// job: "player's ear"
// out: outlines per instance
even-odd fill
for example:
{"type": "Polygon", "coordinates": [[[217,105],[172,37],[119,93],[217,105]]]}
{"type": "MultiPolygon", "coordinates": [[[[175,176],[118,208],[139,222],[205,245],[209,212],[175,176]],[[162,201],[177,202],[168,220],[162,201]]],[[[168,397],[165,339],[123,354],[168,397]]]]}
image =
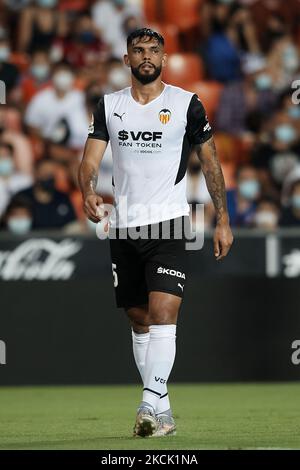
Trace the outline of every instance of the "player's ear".
{"type": "Polygon", "coordinates": [[[165,67],[167,65],[167,61],[168,57],[166,53],[164,53],[162,59],[162,67],[165,67]]]}
{"type": "Polygon", "coordinates": [[[127,67],[130,67],[129,59],[128,54],[125,54],[124,57],[124,62],[127,67]]]}

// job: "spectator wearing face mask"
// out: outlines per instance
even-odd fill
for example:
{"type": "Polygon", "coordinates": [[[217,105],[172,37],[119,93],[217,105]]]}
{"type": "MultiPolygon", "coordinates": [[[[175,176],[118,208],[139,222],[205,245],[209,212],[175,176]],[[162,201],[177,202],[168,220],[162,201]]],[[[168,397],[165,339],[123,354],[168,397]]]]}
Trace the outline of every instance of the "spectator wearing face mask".
{"type": "MultiPolygon", "coordinates": [[[[220,101],[216,112],[215,123],[215,128],[220,131],[236,136],[242,137],[245,133],[249,131],[249,125],[251,117],[255,114],[255,121],[256,123],[268,116],[275,108],[277,97],[272,88],[272,78],[269,72],[266,60],[260,56],[253,56],[244,63],[243,70],[245,78],[226,85],[221,95],[220,101]]],[[[256,129],[251,130],[256,131],[256,129]]]]}
{"type": "Polygon", "coordinates": [[[237,227],[250,227],[253,223],[257,205],[257,201],[260,196],[261,190],[260,184],[257,173],[254,167],[250,166],[241,166],[237,172],[237,188],[227,191],[227,197],[228,211],[231,225],[237,227]]]}
{"type": "Polygon", "coordinates": [[[282,215],[280,221],[280,226],[285,227],[291,227],[300,226],[300,180],[297,180],[291,185],[289,201],[289,205],[283,210],[282,215]]]}
{"type": "Polygon", "coordinates": [[[281,109],[273,117],[268,126],[268,131],[265,132],[265,137],[264,141],[259,143],[253,147],[251,154],[251,160],[254,166],[260,171],[271,174],[274,183],[279,190],[283,182],[288,173],[297,165],[299,159],[298,156],[300,149],[299,137],[295,125],[295,121],[286,111],[281,109]]]}
{"type": "Polygon", "coordinates": [[[6,97],[8,101],[9,95],[12,90],[16,87],[20,79],[20,75],[18,69],[15,65],[10,62],[11,50],[9,41],[6,34],[5,30],[1,29],[0,34],[0,80],[5,83],[6,91],[6,97]]]}
{"type": "Polygon", "coordinates": [[[27,189],[18,193],[15,197],[21,197],[29,203],[32,209],[32,229],[60,229],[77,220],[76,216],[68,195],[57,190],[55,186],[55,172],[56,164],[52,160],[44,159],[37,163],[35,174],[35,181],[34,185],[27,189]]]}
{"type": "Polygon", "coordinates": [[[26,106],[38,92],[50,86],[51,82],[50,83],[51,67],[48,52],[43,49],[38,49],[33,53],[30,67],[28,73],[22,78],[20,86],[21,86],[22,100],[26,106]]]}
{"type": "Polygon", "coordinates": [[[7,208],[6,212],[4,216],[1,224],[1,228],[8,231],[10,234],[18,236],[23,236],[27,235],[30,231],[32,227],[32,212],[30,204],[25,200],[20,197],[16,198],[11,201],[7,208]]]}
{"type": "Polygon", "coordinates": [[[279,218],[280,214],[280,209],[278,203],[274,200],[270,198],[265,198],[258,201],[256,211],[254,217],[253,226],[256,228],[268,231],[276,231],[278,227],[279,218]]]}
{"type": "Polygon", "coordinates": [[[16,170],[21,173],[27,174],[31,176],[33,172],[33,149],[30,141],[27,135],[23,131],[21,127],[21,114],[19,110],[11,108],[7,106],[0,106],[0,141],[2,141],[12,145],[14,154],[14,161],[16,170]]]}
{"type": "Polygon", "coordinates": [[[107,84],[104,90],[105,93],[112,93],[128,86],[130,86],[130,75],[128,71],[121,60],[112,57],[108,63],[108,69],[107,84]]]}
{"type": "Polygon", "coordinates": [[[297,72],[299,68],[300,62],[299,52],[297,47],[293,40],[288,27],[285,31],[274,43],[269,54],[269,62],[272,75],[274,78],[274,88],[279,91],[283,90],[287,87],[290,87],[292,81],[297,78],[297,72]]]}
{"type": "Polygon", "coordinates": [[[0,216],[2,215],[6,208],[12,196],[19,191],[28,187],[32,184],[32,180],[31,176],[21,172],[17,171],[15,167],[14,154],[13,146],[5,142],[0,142],[0,216]]]}
{"type": "Polygon", "coordinates": [[[38,136],[49,141],[57,140],[57,133],[61,133],[61,128],[64,127],[64,133],[68,134],[68,138],[64,144],[70,147],[77,147],[77,142],[78,138],[76,129],[71,129],[70,121],[74,121],[75,117],[77,122],[86,121],[85,97],[83,92],[73,88],[74,79],[74,75],[68,63],[58,63],[54,68],[52,76],[52,86],[37,93],[30,102],[26,110],[25,117],[25,123],[28,127],[30,133],[34,136],[38,136]]]}
{"type": "Polygon", "coordinates": [[[89,13],[85,13],[80,15],[75,22],[73,30],[67,37],[60,40],[58,39],[55,43],[55,48],[61,48],[63,57],[68,61],[73,68],[90,67],[97,64],[97,62],[106,60],[108,55],[108,48],[102,39],[98,29],[93,22],[89,13]]]}

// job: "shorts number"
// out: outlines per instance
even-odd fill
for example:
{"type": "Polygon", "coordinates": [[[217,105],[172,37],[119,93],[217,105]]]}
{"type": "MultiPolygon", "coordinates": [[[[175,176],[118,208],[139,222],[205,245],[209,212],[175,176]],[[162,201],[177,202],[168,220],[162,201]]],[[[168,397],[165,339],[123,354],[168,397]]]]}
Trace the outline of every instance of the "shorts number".
{"type": "Polygon", "coordinates": [[[113,275],[114,287],[117,287],[118,285],[118,278],[116,270],[116,264],[112,263],[112,271],[113,275]]]}

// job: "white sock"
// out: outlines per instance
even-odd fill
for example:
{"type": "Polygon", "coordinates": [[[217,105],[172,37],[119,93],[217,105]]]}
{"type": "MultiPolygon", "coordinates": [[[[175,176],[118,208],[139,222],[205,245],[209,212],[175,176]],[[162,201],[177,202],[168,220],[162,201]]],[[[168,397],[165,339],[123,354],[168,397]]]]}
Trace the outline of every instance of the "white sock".
{"type": "MultiPolygon", "coordinates": [[[[150,337],[150,332],[141,334],[135,332],[132,328],[132,336],[133,352],[135,361],[144,385],[144,376],[146,355],[149,343],[150,337]]],[[[157,414],[162,413],[170,409],[170,402],[167,387],[165,384],[162,396],[158,402],[156,412],[157,414]]]]}
{"type": "MultiPolygon", "coordinates": [[[[149,327],[150,339],[147,351],[145,364],[144,377],[144,381],[143,402],[149,403],[158,413],[160,398],[166,394],[167,381],[171,372],[175,358],[176,346],[175,342],[176,338],[176,325],[153,325],[149,327]]],[[[166,395],[162,400],[167,397],[166,395]]]]}
{"type": "Polygon", "coordinates": [[[144,384],[144,377],[145,363],[146,355],[150,338],[150,333],[144,333],[142,334],[134,332],[132,328],[132,336],[133,352],[135,361],[143,382],[144,384]]]}

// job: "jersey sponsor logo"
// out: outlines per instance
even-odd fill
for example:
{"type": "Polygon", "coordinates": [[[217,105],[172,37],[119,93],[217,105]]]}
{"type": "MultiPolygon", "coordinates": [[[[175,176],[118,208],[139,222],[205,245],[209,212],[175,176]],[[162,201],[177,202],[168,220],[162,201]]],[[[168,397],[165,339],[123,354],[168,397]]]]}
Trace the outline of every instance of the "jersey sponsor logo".
{"type": "Polygon", "coordinates": [[[185,279],[185,273],[180,273],[182,272],[171,269],[160,267],[157,269],[157,273],[160,274],[165,274],[178,277],[184,279],[185,279]]]}
{"type": "Polygon", "coordinates": [[[179,282],[178,285],[182,290],[183,292],[184,285],[181,285],[179,282]]]}
{"type": "Polygon", "coordinates": [[[123,117],[125,113],[125,112],[121,115],[117,114],[119,113],[114,113],[113,116],[118,117],[119,117],[122,122],[123,122],[123,117]]]}
{"type": "Polygon", "coordinates": [[[91,122],[88,129],[88,134],[93,134],[94,132],[94,116],[92,116],[91,122]]]}
{"type": "Polygon", "coordinates": [[[168,109],[162,109],[159,113],[159,119],[162,124],[166,124],[170,121],[171,117],[171,111],[168,109]]]}
{"type": "Polygon", "coordinates": [[[162,132],[139,131],[136,132],[132,131],[120,130],[118,134],[118,138],[122,141],[127,141],[130,137],[133,141],[137,141],[136,142],[140,140],[147,141],[154,141],[158,140],[162,138],[162,132]]]}

